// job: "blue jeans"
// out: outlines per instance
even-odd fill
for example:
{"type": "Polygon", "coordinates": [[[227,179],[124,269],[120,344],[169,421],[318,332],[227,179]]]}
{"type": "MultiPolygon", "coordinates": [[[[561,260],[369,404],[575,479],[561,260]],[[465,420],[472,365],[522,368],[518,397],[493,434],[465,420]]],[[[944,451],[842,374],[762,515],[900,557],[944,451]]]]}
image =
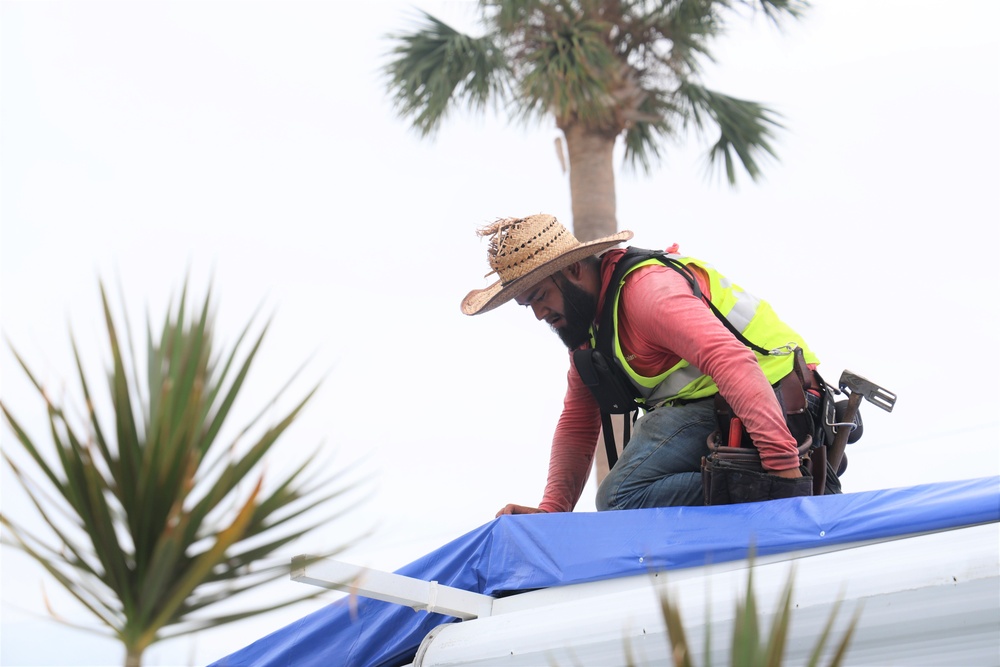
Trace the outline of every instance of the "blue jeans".
{"type": "Polygon", "coordinates": [[[677,407],[664,406],[647,413],[636,421],[634,431],[621,457],[602,482],[597,492],[596,505],[598,511],[673,506],[704,505],[700,468],[702,457],[708,454],[707,438],[717,427],[713,398],[708,398],[677,407]]]}

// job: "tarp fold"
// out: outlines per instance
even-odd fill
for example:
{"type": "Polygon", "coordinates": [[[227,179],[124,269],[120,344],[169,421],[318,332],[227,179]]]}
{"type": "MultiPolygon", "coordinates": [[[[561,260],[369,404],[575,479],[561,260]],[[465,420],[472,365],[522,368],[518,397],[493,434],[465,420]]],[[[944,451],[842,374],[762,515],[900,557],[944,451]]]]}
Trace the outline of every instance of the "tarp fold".
{"type": "MultiPolygon", "coordinates": [[[[400,574],[494,596],[536,589],[744,559],[752,547],[759,556],[910,535],[1000,521],[1000,476],[901,488],[728,506],[667,508],[605,512],[520,515],[499,517],[396,571],[400,574]]],[[[341,666],[389,667],[410,664],[421,641],[433,627],[456,619],[362,597],[352,609],[340,600],[264,637],[215,663],[211,667],[278,667],[341,666]]]]}

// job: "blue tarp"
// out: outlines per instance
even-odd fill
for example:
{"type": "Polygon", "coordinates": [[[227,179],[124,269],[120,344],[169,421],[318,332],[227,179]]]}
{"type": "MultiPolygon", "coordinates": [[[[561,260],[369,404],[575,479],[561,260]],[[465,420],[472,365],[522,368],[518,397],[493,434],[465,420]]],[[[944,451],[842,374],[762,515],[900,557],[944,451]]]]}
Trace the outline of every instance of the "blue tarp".
{"type": "MultiPolygon", "coordinates": [[[[537,514],[500,517],[396,571],[400,574],[494,596],[522,591],[744,559],[752,544],[760,556],[839,544],[884,539],[925,532],[1000,521],[1000,476],[876,491],[725,506],[670,508],[592,513],[537,514]]],[[[421,641],[433,627],[456,619],[362,597],[353,608],[340,600],[287,626],[214,663],[211,667],[399,666],[411,663],[421,641]]]]}

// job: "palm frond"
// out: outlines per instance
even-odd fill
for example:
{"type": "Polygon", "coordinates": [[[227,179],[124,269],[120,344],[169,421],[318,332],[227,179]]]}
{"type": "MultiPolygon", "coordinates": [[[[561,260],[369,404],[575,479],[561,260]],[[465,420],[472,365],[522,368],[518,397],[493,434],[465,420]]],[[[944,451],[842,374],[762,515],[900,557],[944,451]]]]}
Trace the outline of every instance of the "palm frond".
{"type": "Polygon", "coordinates": [[[779,25],[784,18],[788,17],[797,19],[801,17],[810,6],[810,4],[804,0],[740,0],[740,4],[747,6],[754,9],[760,9],[769,20],[776,25],[779,25]]]}
{"type": "Polygon", "coordinates": [[[711,123],[718,128],[719,136],[709,151],[709,163],[714,166],[722,162],[729,184],[736,184],[736,159],[738,159],[750,177],[757,181],[761,174],[759,158],[776,155],[771,143],[774,135],[774,129],[782,127],[776,113],[755,102],[738,99],[713,91],[693,82],[684,82],[678,90],[678,95],[688,104],[689,118],[699,130],[705,131],[711,123]]]}
{"type": "Polygon", "coordinates": [[[604,22],[562,12],[553,12],[558,17],[544,29],[525,35],[526,45],[522,48],[519,60],[520,71],[520,90],[523,107],[521,115],[548,112],[554,114],[558,126],[564,127],[573,122],[578,122],[597,128],[609,128],[615,134],[616,103],[612,93],[619,82],[620,64],[605,38],[609,27],[604,22]]]}
{"type": "Polygon", "coordinates": [[[432,134],[453,107],[464,102],[472,111],[481,111],[493,100],[504,101],[508,96],[510,71],[502,51],[488,36],[476,38],[463,34],[426,12],[422,12],[422,21],[412,33],[388,36],[397,43],[391,52],[392,58],[382,71],[387,77],[397,111],[401,117],[411,119],[412,125],[424,136],[432,134]]]}
{"type": "Polygon", "coordinates": [[[658,90],[650,90],[633,114],[625,116],[628,122],[623,141],[625,150],[622,162],[631,169],[645,173],[650,173],[655,165],[662,159],[664,142],[669,139],[676,140],[677,130],[676,122],[682,115],[682,110],[674,103],[672,95],[668,95],[658,90]]]}

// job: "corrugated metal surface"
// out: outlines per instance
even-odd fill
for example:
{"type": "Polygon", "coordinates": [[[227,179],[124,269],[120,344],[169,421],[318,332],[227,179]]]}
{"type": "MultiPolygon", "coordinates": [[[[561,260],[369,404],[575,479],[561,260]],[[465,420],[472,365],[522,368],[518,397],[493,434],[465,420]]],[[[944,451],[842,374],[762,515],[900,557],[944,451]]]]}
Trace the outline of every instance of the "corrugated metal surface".
{"type": "MultiPolygon", "coordinates": [[[[789,575],[794,570],[792,633],[785,664],[805,664],[838,598],[844,600],[832,637],[839,639],[859,604],[862,613],[846,665],[1000,665],[1000,524],[991,524],[865,545],[838,551],[759,559],[752,570],[758,606],[767,629],[789,575]]],[[[492,616],[436,628],[423,642],[413,663],[414,667],[442,667],[454,665],[664,665],[669,652],[658,596],[664,592],[680,606],[696,664],[704,664],[705,618],[711,618],[711,664],[727,664],[735,603],[746,591],[748,563],[744,562],[548,589],[496,600],[492,616]]]]}

